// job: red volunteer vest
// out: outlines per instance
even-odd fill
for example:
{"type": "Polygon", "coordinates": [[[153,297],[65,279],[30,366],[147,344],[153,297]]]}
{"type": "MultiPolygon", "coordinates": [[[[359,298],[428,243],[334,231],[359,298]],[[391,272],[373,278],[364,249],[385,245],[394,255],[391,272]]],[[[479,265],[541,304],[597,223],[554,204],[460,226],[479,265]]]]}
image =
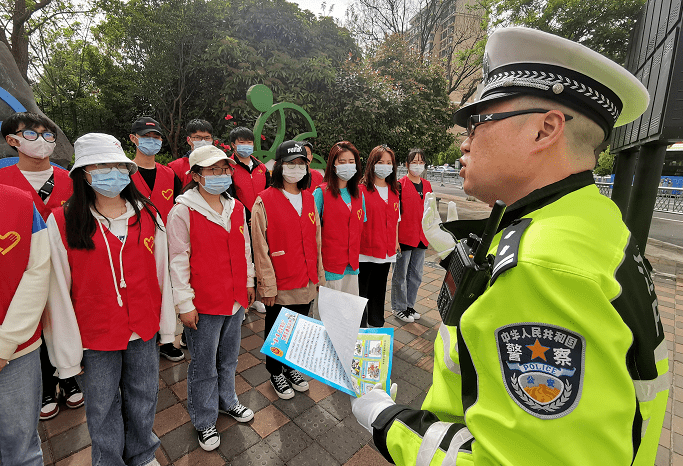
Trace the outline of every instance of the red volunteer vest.
{"type": "Polygon", "coordinates": [[[221,226],[208,220],[204,215],[190,208],[190,242],[191,246],[190,265],[190,284],[196,294],[192,302],[199,313],[214,315],[233,315],[233,305],[236,300],[245,310],[248,306],[248,299],[246,283],[247,277],[247,264],[245,256],[244,221],[244,207],[239,201],[235,201],[235,206],[230,218],[230,233],[221,226]]]}
{"type": "Polygon", "coordinates": [[[399,197],[389,187],[388,192],[388,202],[384,201],[376,189],[371,192],[364,188],[367,219],[363,226],[361,241],[360,253],[364,255],[384,259],[388,256],[392,256],[396,254],[396,232],[399,216],[399,197]]]}
{"type": "MultiPolygon", "coordinates": [[[[3,276],[0,282],[0,325],[2,324],[21,280],[28,265],[32,235],[33,219],[33,203],[31,197],[21,189],[7,186],[2,186],[0,190],[0,214],[2,218],[0,225],[0,268],[3,272],[3,276]]],[[[18,346],[15,352],[18,352],[31,345],[40,338],[42,328],[39,321],[37,329],[28,341],[24,342],[18,346]]],[[[19,173],[20,178],[25,178],[19,173]]]]}
{"type": "Polygon", "coordinates": [[[152,339],[160,328],[161,294],[158,281],[154,252],[155,226],[150,216],[143,210],[140,215],[141,221],[134,225],[135,217],[130,217],[127,239],[123,248],[123,256],[125,288],[120,287],[120,276],[119,254],[122,246],[121,241],[104,226],[111,253],[112,261],[123,306],[118,305],[107,249],[102,233],[98,226],[93,236],[95,250],[70,249],[66,239],[64,209],[55,210],[54,215],[62,237],[62,241],[67,251],[72,276],[71,297],[84,348],[103,351],[125,350],[133,331],[145,341],[152,339]]]}
{"type": "MultiPolygon", "coordinates": [[[[260,163],[254,167],[251,173],[239,164],[234,166],[234,172],[232,176],[233,184],[235,188],[236,197],[240,200],[246,209],[251,212],[254,203],[260,192],[266,189],[266,174],[268,170],[263,163],[260,163]]],[[[237,156],[233,155],[233,160],[237,160],[237,156]]],[[[253,160],[254,165],[259,161],[253,160]]]]}
{"type": "Polygon", "coordinates": [[[156,174],[153,191],[150,189],[139,171],[132,175],[131,178],[137,188],[143,196],[147,197],[158,210],[164,224],[166,224],[168,215],[174,204],[174,170],[155,162],[156,170],[156,174]]]}
{"type": "Polygon", "coordinates": [[[361,235],[365,216],[363,211],[362,192],[359,187],[359,198],[351,198],[351,210],[340,196],[334,197],[330,191],[326,189],[328,183],[324,183],[319,186],[323,192],[322,245],[322,258],[325,271],[343,275],[348,264],[356,271],[359,267],[359,259],[361,235]]]}
{"type": "MultiPolygon", "coordinates": [[[[429,245],[422,229],[422,219],[424,208],[424,202],[416,190],[413,184],[406,175],[399,180],[401,187],[401,202],[403,207],[401,215],[401,221],[398,226],[399,232],[399,243],[414,247],[417,247],[421,241],[425,246],[429,245]]],[[[425,179],[421,179],[423,184],[423,196],[432,191],[430,182],[425,179]]]]}
{"type": "Polygon", "coordinates": [[[189,161],[189,157],[182,157],[167,164],[167,166],[173,170],[180,180],[184,188],[192,180],[191,175],[187,174],[190,169],[189,161]]]}
{"type": "Polygon", "coordinates": [[[24,176],[16,165],[11,166],[0,169],[0,184],[16,187],[31,195],[34,205],[45,221],[49,217],[50,213],[63,205],[73,193],[73,185],[67,171],[58,167],[53,167],[54,177],[54,186],[46,205],[36,191],[24,176]]]}
{"type": "Polygon", "coordinates": [[[310,169],[311,179],[311,186],[306,190],[312,194],[316,187],[323,183],[323,176],[321,173],[314,169],[310,169]]]}
{"type": "Polygon", "coordinates": [[[263,202],[266,212],[268,226],[266,232],[270,258],[275,272],[277,288],[281,290],[289,290],[307,287],[309,281],[318,284],[316,229],[315,220],[315,204],[312,194],[302,190],[302,212],[301,217],[282,192],[278,189],[271,187],[259,194],[263,202]]]}

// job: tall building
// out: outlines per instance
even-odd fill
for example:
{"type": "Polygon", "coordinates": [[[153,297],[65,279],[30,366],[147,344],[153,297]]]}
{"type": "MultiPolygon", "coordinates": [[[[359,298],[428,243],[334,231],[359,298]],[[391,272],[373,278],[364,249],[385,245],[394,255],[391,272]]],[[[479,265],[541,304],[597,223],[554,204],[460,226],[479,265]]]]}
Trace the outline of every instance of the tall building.
{"type": "Polygon", "coordinates": [[[459,53],[472,48],[474,44],[485,36],[485,32],[481,28],[481,22],[483,18],[483,10],[477,7],[479,0],[426,0],[424,7],[410,21],[410,28],[408,32],[408,41],[417,52],[423,52],[429,60],[438,60],[446,69],[448,77],[452,80],[458,80],[459,73],[463,73],[465,77],[462,82],[450,95],[451,101],[459,105],[464,94],[470,87],[470,83],[480,81],[481,75],[480,67],[474,59],[464,64],[458,62],[459,53]]]}

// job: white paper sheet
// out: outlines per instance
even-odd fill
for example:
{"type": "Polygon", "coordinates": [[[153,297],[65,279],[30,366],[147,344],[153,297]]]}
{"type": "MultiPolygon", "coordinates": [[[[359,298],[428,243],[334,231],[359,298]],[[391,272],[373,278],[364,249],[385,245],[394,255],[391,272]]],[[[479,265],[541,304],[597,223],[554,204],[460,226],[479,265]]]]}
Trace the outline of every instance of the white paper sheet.
{"type": "Polygon", "coordinates": [[[318,307],[321,319],[337,354],[349,379],[353,379],[351,368],[356,343],[364,309],[368,299],[323,287],[319,287],[318,307]]]}

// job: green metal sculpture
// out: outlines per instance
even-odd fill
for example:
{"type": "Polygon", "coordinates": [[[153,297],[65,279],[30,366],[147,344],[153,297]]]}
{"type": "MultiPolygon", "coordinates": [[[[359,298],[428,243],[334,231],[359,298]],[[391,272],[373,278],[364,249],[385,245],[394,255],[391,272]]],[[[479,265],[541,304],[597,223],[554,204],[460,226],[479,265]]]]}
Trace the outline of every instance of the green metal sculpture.
{"type": "MultiPolygon", "coordinates": [[[[313,121],[307,112],[301,107],[291,103],[284,102],[273,105],[273,92],[266,86],[262,84],[257,84],[250,87],[247,93],[247,102],[253,109],[261,113],[256,122],[253,130],[255,137],[253,155],[265,163],[275,158],[275,153],[278,146],[285,140],[286,121],[285,114],[285,110],[288,109],[298,112],[306,119],[310,127],[310,131],[297,135],[293,139],[297,141],[305,140],[309,138],[313,138],[317,136],[317,132],[313,121]],[[263,140],[262,135],[265,124],[269,117],[277,112],[277,129],[275,139],[268,150],[262,149],[261,145],[263,140]]],[[[313,159],[311,163],[311,168],[325,169],[326,165],[324,158],[319,155],[313,153],[313,159]]]]}

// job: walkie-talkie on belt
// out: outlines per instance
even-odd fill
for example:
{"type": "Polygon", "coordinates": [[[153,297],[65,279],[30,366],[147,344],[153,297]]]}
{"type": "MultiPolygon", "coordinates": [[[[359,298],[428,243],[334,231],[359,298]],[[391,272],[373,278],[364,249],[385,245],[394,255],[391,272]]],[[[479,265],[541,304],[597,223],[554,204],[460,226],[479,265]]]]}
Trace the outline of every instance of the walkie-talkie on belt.
{"type": "Polygon", "coordinates": [[[461,315],[485,290],[491,276],[491,264],[486,256],[507,206],[499,199],[494,205],[481,238],[471,233],[468,238],[458,241],[452,254],[445,278],[437,300],[437,305],[443,322],[447,325],[457,325],[461,315]]]}

